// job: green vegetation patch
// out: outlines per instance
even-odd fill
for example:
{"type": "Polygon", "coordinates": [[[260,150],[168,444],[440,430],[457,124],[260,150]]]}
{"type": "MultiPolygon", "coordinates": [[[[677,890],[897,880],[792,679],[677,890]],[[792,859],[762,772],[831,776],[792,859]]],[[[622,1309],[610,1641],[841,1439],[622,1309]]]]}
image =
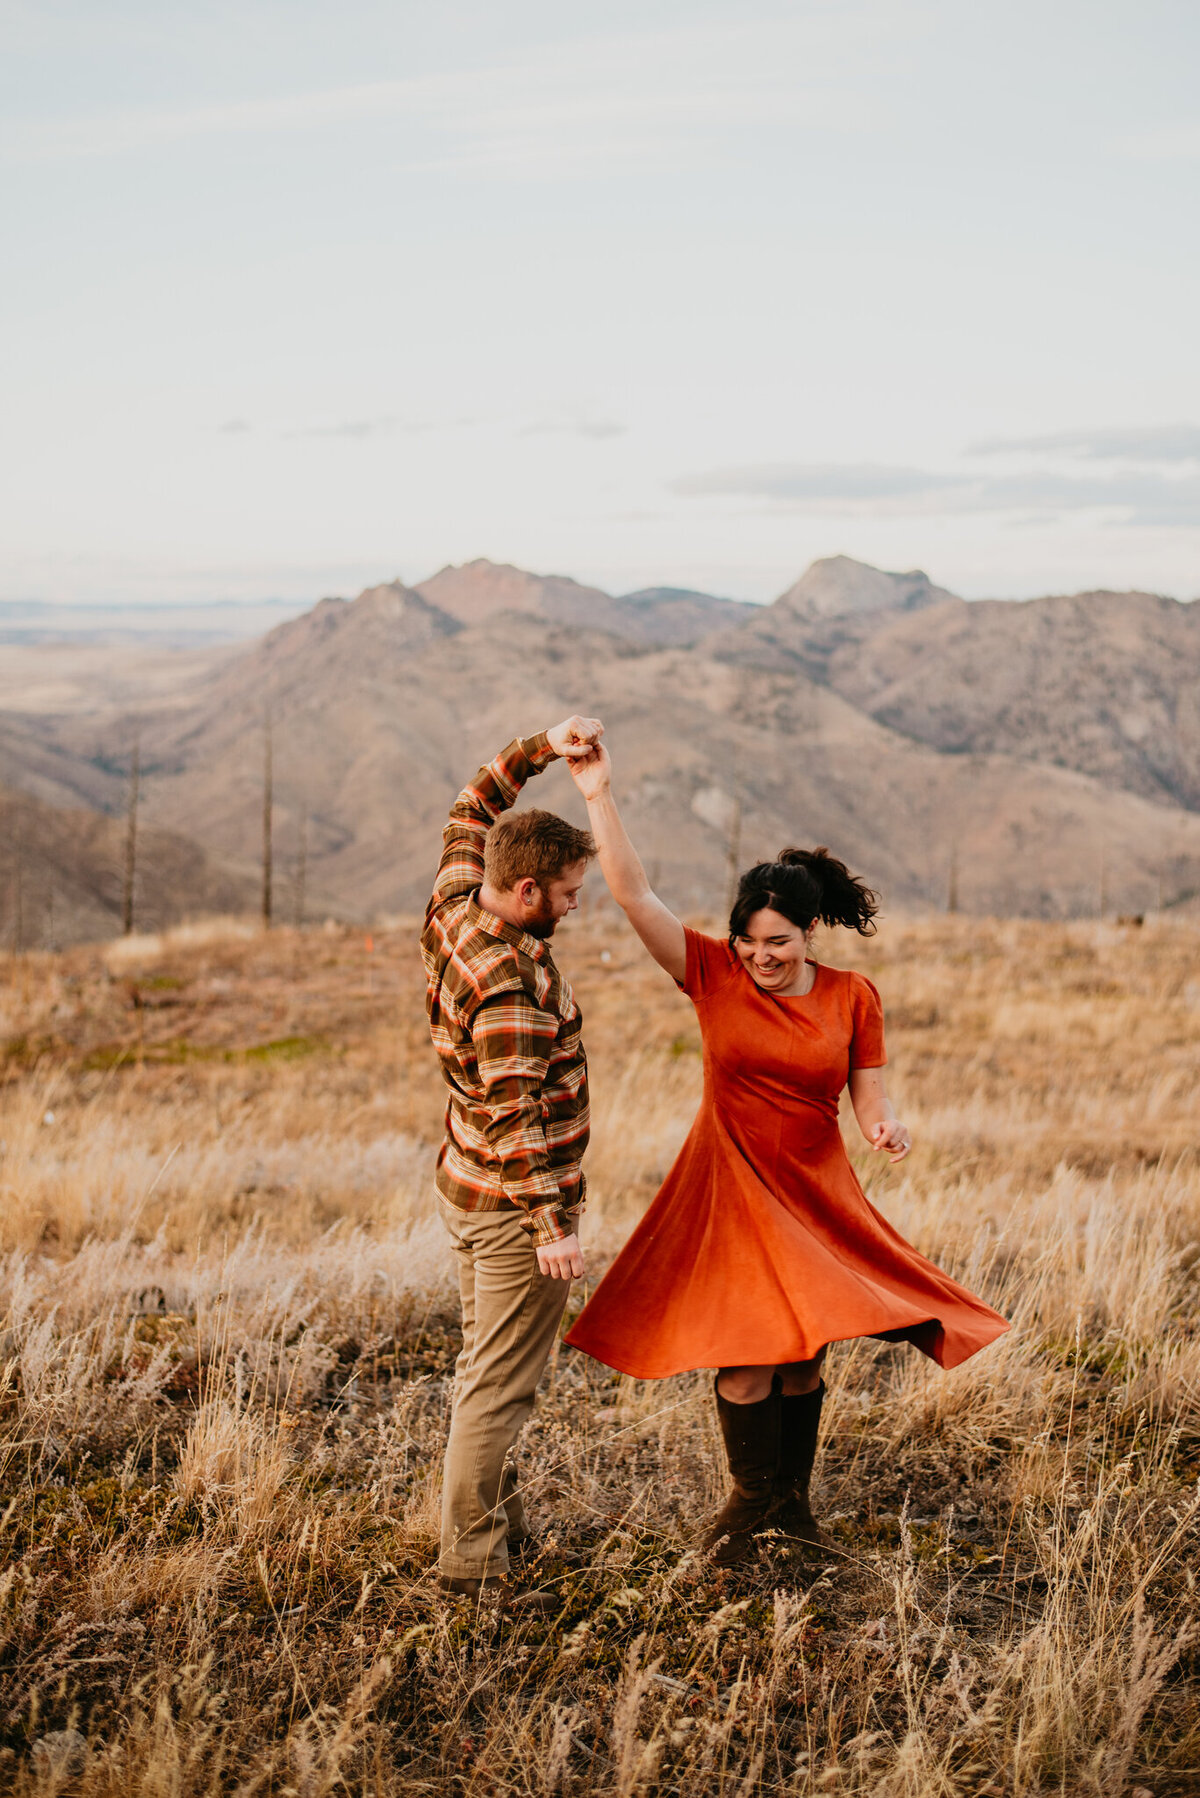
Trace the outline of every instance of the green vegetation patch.
{"type": "Polygon", "coordinates": [[[323,1035],[289,1035],[266,1043],[233,1047],[194,1043],[184,1037],[139,1048],[129,1043],[106,1045],[91,1052],[82,1063],[86,1071],[106,1071],[122,1065],[180,1066],[200,1063],[277,1065],[323,1055],[337,1054],[341,1051],[323,1035]]]}
{"type": "Polygon", "coordinates": [[[324,1036],[291,1035],[240,1051],[230,1051],[226,1053],[226,1060],[244,1059],[248,1061],[260,1063],[292,1062],[332,1051],[332,1046],[324,1036]]]}
{"type": "Polygon", "coordinates": [[[52,1034],[21,1033],[8,1039],[0,1050],[4,1063],[15,1072],[19,1070],[33,1068],[44,1059],[61,1053],[62,1047],[61,1041],[52,1034]]]}

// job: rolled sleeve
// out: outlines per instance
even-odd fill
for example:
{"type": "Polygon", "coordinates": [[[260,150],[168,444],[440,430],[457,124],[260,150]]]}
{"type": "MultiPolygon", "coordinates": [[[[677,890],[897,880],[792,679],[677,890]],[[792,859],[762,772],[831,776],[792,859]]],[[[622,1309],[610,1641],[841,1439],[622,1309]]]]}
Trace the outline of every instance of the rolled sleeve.
{"type": "Polygon", "coordinates": [[[546,1247],[565,1240],[577,1231],[576,1219],[559,1203],[553,1206],[540,1207],[529,1212],[528,1227],[531,1232],[535,1247],[546,1247]]]}
{"type": "Polygon", "coordinates": [[[484,845],[489,828],[517,799],[526,781],[558,757],[543,732],[526,739],[515,739],[491,762],[483,766],[456,798],[443,833],[443,849],[430,907],[433,911],[448,900],[478,888],[484,876],[484,845]]]}
{"type": "Polygon", "coordinates": [[[551,762],[558,759],[558,753],[551,748],[546,732],[541,732],[531,737],[519,739],[520,747],[534,771],[540,772],[551,762]]]}

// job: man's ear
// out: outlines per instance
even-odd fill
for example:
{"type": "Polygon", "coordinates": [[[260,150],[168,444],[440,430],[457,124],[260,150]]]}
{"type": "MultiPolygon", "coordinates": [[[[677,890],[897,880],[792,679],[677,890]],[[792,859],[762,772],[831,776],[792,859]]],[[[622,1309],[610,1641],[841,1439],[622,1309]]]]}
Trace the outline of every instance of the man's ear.
{"type": "Polygon", "coordinates": [[[538,882],[532,877],[526,877],[519,881],[514,889],[517,897],[524,906],[531,907],[535,902],[535,896],[538,891],[538,882]]]}

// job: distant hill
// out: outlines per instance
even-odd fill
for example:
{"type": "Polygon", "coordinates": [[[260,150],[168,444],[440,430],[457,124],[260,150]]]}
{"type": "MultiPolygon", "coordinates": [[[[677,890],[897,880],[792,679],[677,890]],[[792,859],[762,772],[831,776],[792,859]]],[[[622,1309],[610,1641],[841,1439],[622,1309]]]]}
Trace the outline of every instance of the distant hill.
{"type": "Polygon", "coordinates": [[[1014,604],[1006,602],[955,603],[944,612],[893,620],[862,647],[832,653],[825,674],[832,687],[879,719],[944,751],[998,750],[1078,769],[1114,786],[1193,809],[1200,809],[1200,607],[1149,594],[1099,592],[1014,604]]]}
{"type": "MultiPolygon", "coordinates": [[[[27,794],[0,787],[0,947],[7,951],[109,937],[121,931],[126,839],[125,823],[88,808],[49,806],[27,794]]],[[[194,914],[239,912],[256,904],[256,885],[220,866],[195,842],[172,831],[146,826],[139,831],[134,892],[136,929],[158,930],[194,914]]]]}
{"type": "Polygon", "coordinates": [[[461,566],[448,567],[417,585],[416,592],[465,625],[477,625],[503,611],[526,613],[560,625],[603,631],[644,646],[679,646],[693,642],[724,625],[739,622],[757,607],[689,590],[658,586],[617,598],[559,575],[541,576],[481,559],[461,566]]]}
{"type": "Polygon", "coordinates": [[[801,620],[882,612],[912,612],[955,596],[931,583],[923,572],[888,573],[841,555],[817,560],[776,602],[771,610],[788,613],[801,620]]]}
{"type": "Polygon", "coordinates": [[[798,585],[739,632],[726,633],[708,646],[715,655],[744,665],[789,666],[835,691],[882,723],[950,754],[998,752],[1078,770],[1104,783],[1164,802],[1200,810],[1200,606],[1144,593],[1095,592],[1027,601],[964,601],[930,585],[923,575],[879,577],[895,585],[896,601],[890,605],[877,581],[853,577],[860,565],[839,558],[815,565],[798,585]],[[823,573],[838,564],[846,610],[814,612],[805,602],[804,594],[830,595],[823,573]]]}
{"type": "MultiPolygon", "coordinates": [[[[92,788],[115,810],[132,728],[140,730],[148,819],[192,837],[240,883],[253,881],[260,849],[264,747],[270,728],[275,788],[275,854],[279,880],[304,859],[311,907],[358,915],[419,907],[426,896],[448,803],[481,759],[576,708],[604,716],[630,825],[667,899],[685,909],[722,905],[733,860],[745,862],[795,840],[831,843],[898,905],[943,906],[953,893],[963,909],[1054,915],[1182,902],[1200,889],[1200,730],[1191,722],[1200,685],[1200,611],[1146,595],[1089,595],[1029,602],[964,602],[916,572],[894,576],[838,556],[815,564],[771,606],[750,606],[674,588],[614,597],[560,578],[475,561],[410,587],[392,580],[349,600],[326,600],[245,648],[226,652],[134,717],[126,699],[106,712],[0,716],[0,750],[9,732],[51,798],[92,788]]],[[[526,797],[582,820],[583,812],[562,769],[549,772],[526,797]]]]}

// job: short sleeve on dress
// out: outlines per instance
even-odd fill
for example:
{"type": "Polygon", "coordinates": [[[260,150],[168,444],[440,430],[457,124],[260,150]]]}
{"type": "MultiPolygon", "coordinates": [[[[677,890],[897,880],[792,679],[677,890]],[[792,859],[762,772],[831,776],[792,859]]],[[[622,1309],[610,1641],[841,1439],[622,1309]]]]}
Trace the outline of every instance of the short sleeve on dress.
{"type": "Polygon", "coordinates": [[[686,971],[680,988],[693,1000],[705,998],[732,976],[736,966],[736,957],[726,941],[707,936],[685,925],[686,971]]]}
{"type": "Polygon", "coordinates": [[[850,999],[853,1028],[850,1056],[850,1070],[883,1067],[887,1059],[884,1038],[882,1001],[876,987],[863,975],[851,972],[850,977],[850,999]]]}

